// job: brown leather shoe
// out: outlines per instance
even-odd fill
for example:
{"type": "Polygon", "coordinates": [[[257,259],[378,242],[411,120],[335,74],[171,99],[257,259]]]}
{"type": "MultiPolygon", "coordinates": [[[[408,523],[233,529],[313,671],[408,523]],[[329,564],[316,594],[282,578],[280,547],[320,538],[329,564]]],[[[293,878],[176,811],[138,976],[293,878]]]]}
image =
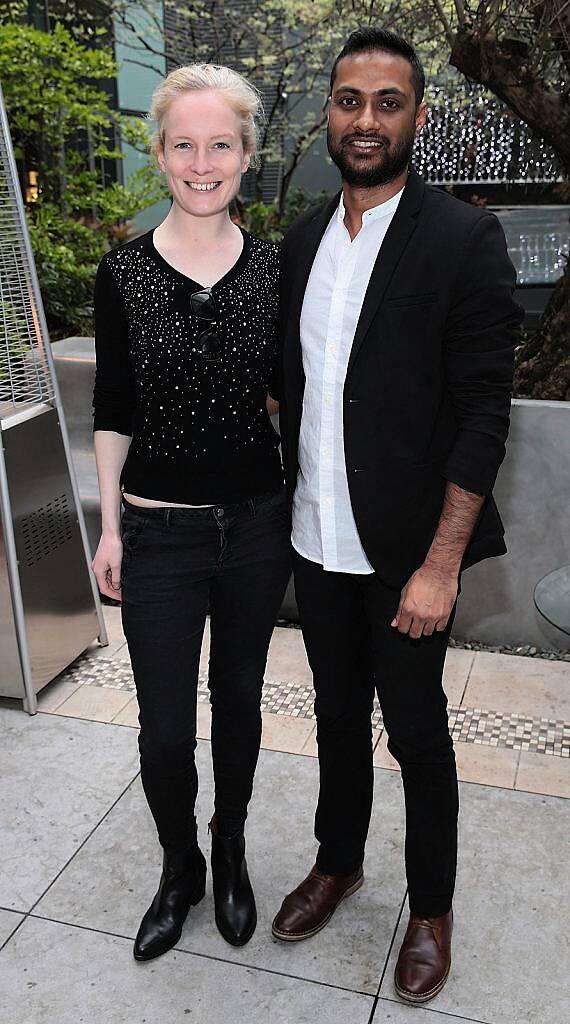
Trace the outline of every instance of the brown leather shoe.
{"type": "Polygon", "coordinates": [[[426,1002],[435,996],[444,987],[449,974],[451,963],[451,939],[453,920],[453,914],[451,910],[447,915],[433,918],[424,918],[411,914],[407,930],[399,955],[394,978],[396,991],[402,999],[415,1003],[426,1002]]]}
{"type": "Polygon", "coordinates": [[[320,871],[315,865],[307,877],[295,890],[285,897],[280,910],[272,923],[272,934],[277,938],[287,941],[298,941],[315,935],[328,923],[337,907],[342,900],[358,890],[364,881],[362,865],[353,873],[347,876],[327,875],[320,871]]]}

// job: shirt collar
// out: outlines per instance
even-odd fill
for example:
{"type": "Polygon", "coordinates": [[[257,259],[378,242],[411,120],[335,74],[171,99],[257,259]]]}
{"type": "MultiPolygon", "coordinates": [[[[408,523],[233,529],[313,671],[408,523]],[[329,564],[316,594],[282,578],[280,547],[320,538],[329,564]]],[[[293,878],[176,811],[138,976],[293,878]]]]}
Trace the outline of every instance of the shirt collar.
{"type": "MultiPolygon", "coordinates": [[[[390,216],[395,212],[403,193],[405,185],[399,192],[390,199],[364,212],[363,217],[363,226],[369,223],[375,222],[390,216]]],[[[344,227],[345,208],[343,198],[343,193],[341,192],[337,214],[338,220],[344,227]]]]}

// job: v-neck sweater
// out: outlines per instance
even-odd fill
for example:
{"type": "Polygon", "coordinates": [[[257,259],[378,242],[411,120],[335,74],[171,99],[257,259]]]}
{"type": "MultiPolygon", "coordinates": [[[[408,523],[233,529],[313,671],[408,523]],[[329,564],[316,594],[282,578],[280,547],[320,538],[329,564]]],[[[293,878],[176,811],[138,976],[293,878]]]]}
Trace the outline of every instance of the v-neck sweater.
{"type": "Polygon", "coordinates": [[[171,266],[156,249],[151,231],[105,254],[98,268],[95,290],[96,375],[94,393],[94,430],[108,430],[133,437],[120,479],[122,490],[143,497],[175,503],[208,504],[238,502],[278,487],[283,481],[278,438],[265,407],[275,367],[280,257],[278,246],[243,232],[243,250],[234,265],[211,289],[218,312],[216,324],[207,324],[192,313],[189,295],[203,287],[171,266]],[[220,358],[208,364],[196,348],[199,335],[210,325],[222,340],[220,358]]]}

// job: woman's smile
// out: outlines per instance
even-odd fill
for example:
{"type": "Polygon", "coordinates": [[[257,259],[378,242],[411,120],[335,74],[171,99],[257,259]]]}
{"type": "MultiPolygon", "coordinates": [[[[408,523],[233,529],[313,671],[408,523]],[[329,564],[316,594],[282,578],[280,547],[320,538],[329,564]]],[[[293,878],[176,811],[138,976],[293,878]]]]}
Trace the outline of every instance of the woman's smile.
{"type": "Polygon", "coordinates": [[[209,182],[205,183],[186,180],[184,183],[192,189],[198,191],[206,191],[210,192],[218,188],[222,183],[221,181],[209,182]]]}

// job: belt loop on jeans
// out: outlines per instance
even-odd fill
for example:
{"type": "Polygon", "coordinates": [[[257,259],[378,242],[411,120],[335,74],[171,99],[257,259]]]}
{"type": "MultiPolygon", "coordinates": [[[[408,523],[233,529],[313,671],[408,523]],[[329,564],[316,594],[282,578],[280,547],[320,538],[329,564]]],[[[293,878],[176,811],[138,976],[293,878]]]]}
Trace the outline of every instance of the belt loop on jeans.
{"type": "Polygon", "coordinates": [[[255,518],[256,514],[255,502],[253,498],[249,498],[248,501],[249,508],[252,518],[255,518]]]}
{"type": "Polygon", "coordinates": [[[167,528],[169,527],[169,523],[171,510],[171,508],[169,507],[165,509],[165,524],[167,528]]]}

